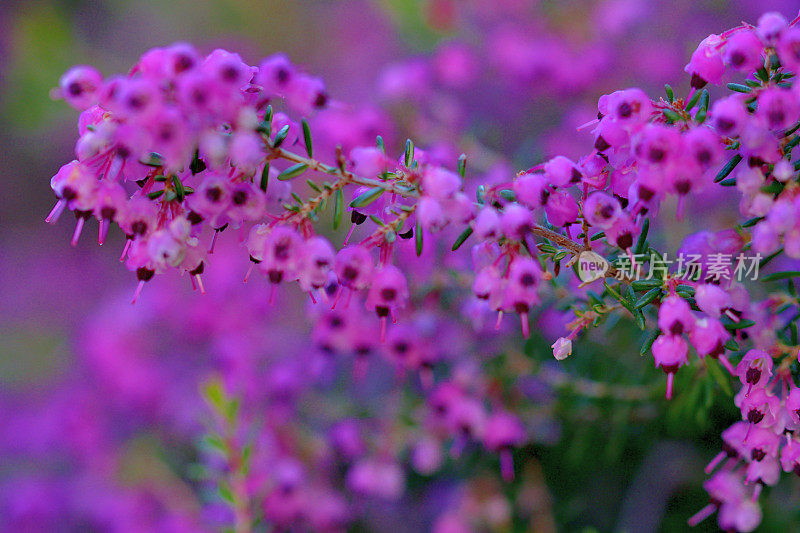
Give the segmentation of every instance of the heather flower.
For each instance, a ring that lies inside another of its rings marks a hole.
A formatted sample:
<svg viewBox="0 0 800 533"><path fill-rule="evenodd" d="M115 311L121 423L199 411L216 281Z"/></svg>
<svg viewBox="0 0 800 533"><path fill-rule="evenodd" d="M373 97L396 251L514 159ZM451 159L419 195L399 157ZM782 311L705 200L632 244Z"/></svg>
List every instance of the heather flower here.
<svg viewBox="0 0 800 533"><path fill-rule="evenodd" d="M299 275L299 281L304 290L321 289L329 282L329 276L335 260L335 252L333 247L327 239L321 236L315 236L305 241L303 248L302 258L303 262Z"/></svg>
<svg viewBox="0 0 800 533"><path fill-rule="evenodd" d="M405 306L409 296L407 281L401 270L392 265L385 265L375 271L372 276L366 301L367 307L373 309L381 320L382 333L381 338L385 340L386 317L394 311Z"/></svg>
<svg viewBox="0 0 800 533"><path fill-rule="evenodd" d="M543 165L544 175L549 185L556 187L565 187L571 184L579 182L582 178L582 174L575 163L563 156L557 156Z"/></svg>
<svg viewBox="0 0 800 533"><path fill-rule="evenodd" d="M401 497L404 489L405 480L401 468L396 463L372 458L365 458L355 464L347 473L347 484L353 491L365 495L376 496L388 500L396 500Z"/></svg>
<svg viewBox="0 0 800 533"><path fill-rule="evenodd" d="M645 121L649 118L652 111L652 105L650 99L641 89L636 88L632 88L621 91L617 91L609 95L607 102L609 116L622 123L641 123Z"/></svg>
<svg viewBox="0 0 800 533"><path fill-rule="evenodd" d="M618 247L624 250L627 250L631 248L634 242L634 236L639 233L630 217L626 214L622 214L606 231L606 235L611 243L612 242Z"/></svg>
<svg viewBox="0 0 800 533"><path fill-rule="evenodd" d="M262 141L255 133L249 132L237 132L232 135L229 147L229 152L231 163L237 167L237 169L246 175L252 175L263 162L265 155Z"/></svg>
<svg viewBox="0 0 800 533"><path fill-rule="evenodd" d="M774 45L780 38L787 27L787 21L780 13L774 12L766 12L759 18L756 30L757 34L766 45Z"/></svg>
<svg viewBox="0 0 800 533"><path fill-rule="evenodd" d="M341 283L345 286L355 290L363 289L371 282L373 275L373 261L371 256L367 249L362 246L356 246L343 247L337 254L334 265L334 269Z"/></svg>
<svg viewBox="0 0 800 533"><path fill-rule="evenodd" d="M758 504L747 498L741 498L743 499L731 500L720 506L718 520L720 527L724 529L729 529L745 533L755 530L761 522L762 518L761 510Z"/></svg>
<svg viewBox="0 0 800 533"><path fill-rule="evenodd" d="M748 116L741 98L735 94L715 101L709 112L711 122L717 131L722 135L733 137L742 132L748 121Z"/></svg>
<svg viewBox="0 0 800 533"><path fill-rule="evenodd" d="M771 130L781 130L786 129L795 124L800 116L800 104L796 96L792 91L778 87L767 88L760 92L758 99L758 106L755 114L762 119Z"/></svg>
<svg viewBox="0 0 800 533"><path fill-rule="evenodd" d="M784 471L788 473L794 472L795 474L800 475L800 442L794 439L789 439L781 450L780 459L781 466Z"/></svg>
<svg viewBox="0 0 800 533"><path fill-rule="evenodd" d="M678 296L674 295L664 299L659 308L658 317L658 324L661 331L674 335L680 335L685 332L688 333L692 328L694 321L690 307L684 299Z"/></svg>
<svg viewBox="0 0 800 533"><path fill-rule="evenodd" d="M683 137L684 145L688 149L692 162L703 172L713 169L721 162L724 156L724 151L719 136L714 133L710 128L702 127L697 127L687 132Z"/></svg>
<svg viewBox="0 0 800 533"><path fill-rule="evenodd" d="M583 216L589 224L605 229L610 228L621 214L622 210L620 203L617 199L602 192L595 192L588 196L583 205Z"/></svg>
<svg viewBox="0 0 800 533"><path fill-rule="evenodd" d="M387 170L389 164L389 160L383 151L377 148L371 147L355 147L350 152L350 159L353 164L353 171L357 174L368 177L372 177L379 176Z"/></svg>
<svg viewBox="0 0 800 533"><path fill-rule="evenodd" d="M661 367L663 371L667 374L667 380L666 399L672 399L673 383L674 375L681 366L687 363L688 345L685 340L679 336L661 334L655 341L652 346L652 351L654 358L656 367Z"/></svg>
<svg viewBox="0 0 800 533"><path fill-rule="evenodd" d="M731 67L737 70L748 73L752 72L761 67L763 63L762 54L764 47L757 35L751 30L747 29L743 29L732 34L726 41L723 57L726 64Z"/></svg>
<svg viewBox="0 0 800 533"><path fill-rule="evenodd" d="M442 230L449 222L446 217L441 204L436 200L432 198L423 197L418 203L417 216L423 228L434 233Z"/></svg>
<svg viewBox="0 0 800 533"><path fill-rule="evenodd" d="M551 347L553 350L553 355L555 359L560 361L565 359L572 354L572 340L568 338L563 337L559 337L556 341Z"/></svg>
<svg viewBox="0 0 800 533"><path fill-rule="evenodd" d="M78 110L82 111L88 109L97 103L98 99L98 92L103 84L103 76L99 71L90 66L80 65L72 68L63 75L59 81L60 95L69 105Z"/></svg>
<svg viewBox="0 0 800 533"><path fill-rule="evenodd" d="M564 226L577 221L579 214L579 207L575 199L570 193L562 189L558 189L548 196L545 206L545 212L550 223L556 226Z"/></svg>
<svg viewBox="0 0 800 533"><path fill-rule="evenodd" d="M739 406L742 414L742 419L753 425L759 425L763 427L771 426L775 421L780 407L778 399L771 395L762 387L753 388L749 385L741 390L744 394Z"/></svg>
<svg viewBox="0 0 800 533"><path fill-rule="evenodd" d="M770 379L772 375L773 363L772 357L764 351L756 349L750 349L744 356L736 368L737 375L742 383L750 388L755 387L763 387Z"/></svg>
<svg viewBox="0 0 800 533"><path fill-rule="evenodd" d="M502 231L506 238L514 240L521 240L529 233L533 226L532 214L528 209L517 204L512 204L505 207L502 213L500 223Z"/></svg>
<svg viewBox="0 0 800 533"><path fill-rule="evenodd" d="M284 94L292 81L296 73L295 68L284 54L275 54L261 61L259 65L257 73L254 80L262 89L266 98Z"/></svg>
<svg viewBox="0 0 800 533"><path fill-rule="evenodd" d="M228 208L232 200L231 195L231 183L224 175L209 170L197 175L200 184L195 193L189 197L187 203L192 211L206 218L213 217L224 213Z"/></svg>
<svg viewBox="0 0 800 533"><path fill-rule="evenodd" d="M434 439L429 437L421 437L415 444L411 456L411 462L415 471L422 475L429 476L435 474L441 467L443 460L443 456L440 443Z"/></svg>
<svg viewBox="0 0 800 533"><path fill-rule="evenodd" d="M691 86L696 89L700 89L708 83L720 85L725 69L720 48L722 43L720 36L715 34L711 34L702 41L692 55L690 61L686 66L684 70L691 75Z"/></svg>
<svg viewBox="0 0 800 533"><path fill-rule="evenodd" d="M484 267L476 276L473 282L472 289L475 296L479 299L488 301L492 309L496 310L500 308L504 295L504 281L499 271L492 267Z"/></svg>
<svg viewBox="0 0 800 533"><path fill-rule="evenodd" d="M503 308L520 314L523 335L526 339L529 335L528 314L532 306L539 302L538 286L542 276L541 270L538 263L532 259L526 258L517 258L510 263L507 276L508 281L504 287Z"/></svg>
<svg viewBox="0 0 800 533"><path fill-rule="evenodd" d="M313 111L325 108L328 104L329 98L324 83L321 79L302 74L293 76L285 94L285 97L288 104L299 113L303 115L310 115Z"/></svg>
<svg viewBox="0 0 800 533"><path fill-rule="evenodd" d="M303 261L304 244L303 240L295 230L286 226L275 226L265 239L262 260L258 265L260 270L265 273L273 286L284 281L292 281L298 277Z"/></svg>
<svg viewBox="0 0 800 533"><path fill-rule="evenodd" d="M800 28L796 27L791 27L782 33L776 47L778 55L783 66L788 69L796 72L800 66Z"/></svg>
<svg viewBox="0 0 800 533"><path fill-rule="evenodd" d="M689 341L695 349L700 357L710 356L713 358L719 358L722 363L732 372L733 368L724 356L724 345L731 336L718 319L706 317L695 321L689 334Z"/></svg>
<svg viewBox="0 0 800 533"><path fill-rule="evenodd" d="M491 415L486 422L484 441L487 448L500 454L501 470L504 480L509 482L513 480L514 474L514 469L512 453L512 448L520 445L523 441L525 437L524 427L518 418L511 414L503 411L499 411Z"/></svg>
<svg viewBox="0 0 800 533"><path fill-rule="evenodd" d="M485 207L478 212L473 225L476 236L479 240L495 239L500 236L500 216L496 210L490 207Z"/></svg>

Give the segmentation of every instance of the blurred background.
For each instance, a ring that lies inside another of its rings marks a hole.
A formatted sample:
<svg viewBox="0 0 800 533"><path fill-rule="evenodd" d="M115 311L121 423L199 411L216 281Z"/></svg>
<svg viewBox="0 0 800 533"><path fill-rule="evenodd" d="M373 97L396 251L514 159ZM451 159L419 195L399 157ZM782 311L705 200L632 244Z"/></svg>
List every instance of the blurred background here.
<svg viewBox="0 0 800 533"><path fill-rule="evenodd" d="M176 521L135 522L133 515L166 516L176 508L191 530L224 520L198 507L184 466L197 463L187 439L164 430L165 418L130 419L131 404L113 401L121 387L137 391L152 378L145 364L137 368L115 361L115 352L138 340L137 328L160 328L163 324L143 323L143 315L156 309L170 319L165 296L174 280L157 281L147 288L152 300L132 310L121 305L135 287L134 277L116 261L124 239L118 233L101 249L87 234L77 247L68 246L73 226L66 216L54 227L43 222L54 201L48 179L73 156L77 116L68 106L49 97L61 74L73 64L92 64L107 75L126 71L147 48L188 40L206 53L218 46L237 51L251 64L276 51L285 51L296 64L325 79L331 96L343 105L357 104L368 117L363 120L396 150L408 135L420 146L435 149L441 137L452 144L447 149L467 152L476 173L486 176L531 166L554 154L578 156L590 147L591 137L575 129L594 117L599 95L634 84L655 97L669 81L683 95L689 84L683 68L696 44L705 37L774 9L793 17L797 1L651 0L380 0L368 1L144 0L140 1L4 0L0 5L0 397L0 524L9 530L178 530ZM556 418L560 429L529 452L538 458L529 479L538 522L499 521L496 530L684 531L687 514L706 504L700 467L719 446L718 433L734 416L709 399L706 419L689 422L682 435L674 429L694 413L677 411L661 423L647 405L607 411L629 425L623 438L607 434L604 415L592 423ZM424 500L411 479L404 499L395 506L361 510L360 530L426 531L436 522L438 499ZM800 531L789 510L800 508L797 493L773 491L764 531ZM130 339L110 342L101 354L88 340L99 329L128 328ZM674 221L664 240L676 246L688 228ZM77 455L105 456L115 466L87 467ZM195 375L202 375L203 358L189 352ZM132 515L126 528L113 526L112 516ZM629 348L623 339L608 339L609 351ZM303 343L285 331L287 353ZM200 409L197 398L182 408ZM195 381L184 392L196 396ZM447 492L447 476L436 490ZM152 358L169 348L152 348ZM303 321L298 312L285 320ZM417 518L405 520L411 508Z"/></svg>

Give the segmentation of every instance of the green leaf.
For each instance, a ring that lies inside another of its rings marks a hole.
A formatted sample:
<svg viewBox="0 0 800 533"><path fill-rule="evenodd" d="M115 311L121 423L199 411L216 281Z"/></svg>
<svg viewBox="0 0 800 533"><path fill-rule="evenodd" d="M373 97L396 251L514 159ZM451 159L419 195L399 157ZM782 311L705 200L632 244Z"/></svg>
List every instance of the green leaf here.
<svg viewBox="0 0 800 533"><path fill-rule="evenodd" d="M700 99L701 95L701 91L696 91L686 104L684 110L688 112L689 111L697 104Z"/></svg>
<svg viewBox="0 0 800 533"><path fill-rule="evenodd" d="M456 251L473 233L473 228L468 226L458 237L454 243L451 249L452 251Z"/></svg>
<svg viewBox="0 0 800 533"><path fill-rule="evenodd" d="M160 153L155 152L151 152L147 158L140 161L143 165L154 167L160 167L164 165L165 161L163 157Z"/></svg>
<svg viewBox="0 0 800 533"><path fill-rule="evenodd" d="M612 287L608 283L606 279L603 282L607 293L620 303L623 307L633 314L634 310L632 304L628 300L624 298Z"/></svg>
<svg viewBox="0 0 800 533"><path fill-rule="evenodd" d="M753 320L746 319L742 319L738 322L733 321L727 317L723 317L722 322L725 328L729 330L738 330L747 328L756 324Z"/></svg>
<svg viewBox="0 0 800 533"><path fill-rule="evenodd" d="M406 167L410 168L414 160L414 145L411 139L407 139L405 146L404 158L404 162Z"/></svg>
<svg viewBox="0 0 800 533"><path fill-rule="evenodd" d="M697 123L700 124L704 123L707 117L707 109L703 108L702 108L700 109L699 109L694 118Z"/></svg>
<svg viewBox="0 0 800 533"><path fill-rule="evenodd" d="M643 313L640 309L636 309L633 314L636 322L640 330L645 331L646 329L646 323L645 318Z"/></svg>
<svg viewBox="0 0 800 533"><path fill-rule="evenodd" d="M776 194L782 192L785 186L784 184L776 181L774 181L769 184L760 188L761 192L769 194Z"/></svg>
<svg viewBox="0 0 800 533"><path fill-rule="evenodd" d="M752 89L746 85L735 83L729 83L728 82L727 87L729 90L741 93L749 93L753 90Z"/></svg>
<svg viewBox="0 0 800 533"><path fill-rule="evenodd" d="M222 384L218 379L211 379L202 386L201 392L204 398L209 405L218 409L221 410L226 400Z"/></svg>
<svg viewBox="0 0 800 533"><path fill-rule="evenodd" d="M459 175L463 178L465 177L466 167L466 154L463 153L459 156L457 164L457 168Z"/></svg>
<svg viewBox="0 0 800 533"><path fill-rule="evenodd" d="M416 252L417 256L421 256L423 249L423 233L421 225L419 221L417 221L415 231L415 240Z"/></svg>
<svg viewBox="0 0 800 533"><path fill-rule="evenodd" d="M631 287L636 291L649 290L663 285L663 280L653 279L651 280L636 280L631 283Z"/></svg>
<svg viewBox="0 0 800 533"><path fill-rule="evenodd" d="M353 200L349 205L354 208L364 207L372 203L378 199L385 191L385 189L381 187L375 187L363 193Z"/></svg>
<svg viewBox="0 0 800 533"><path fill-rule="evenodd" d="M649 334L645 341L642 345L640 349L640 355L645 355L651 349L652 345L660 334L660 330L655 330Z"/></svg>
<svg viewBox="0 0 800 533"><path fill-rule="evenodd" d="M314 182L313 180L307 178L306 182L309 187L313 190L318 193L321 193L322 191L321 187Z"/></svg>
<svg viewBox="0 0 800 533"><path fill-rule="evenodd" d="M227 456L228 450L226 445L221 438L217 435L212 433L204 436L203 439L203 444L210 449L218 452L224 456Z"/></svg>
<svg viewBox="0 0 800 533"><path fill-rule="evenodd" d="M764 218L762 217L755 217L748 220L741 224L742 229L743 228L748 228L754 226L760 221Z"/></svg>
<svg viewBox="0 0 800 533"><path fill-rule="evenodd" d="M173 174L172 177L176 195L178 200L182 202L185 197L185 189L180 179L177 174Z"/></svg>
<svg viewBox="0 0 800 533"><path fill-rule="evenodd" d="M675 123L680 121L682 120L680 115L674 111L669 109L664 109L662 111L664 115L671 123Z"/></svg>
<svg viewBox="0 0 800 533"><path fill-rule="evenodd" d="M800 277L800 271L784 271L770 274L763 277L761 279L762 282L768 282L789 279L797 277Z"/></svg>
<svg viewBox="0 0 800 533"><path fill-rule="evenodd" d="M742 156L740 154L736 154L726 163L714 179L714 183L718 183L725 179L742 160Z"/></svg>
<svg viewBox="0 0 800 533"><path fill-rule="evenodd" d="M243 446L241 457L241 473L245 475L249 473L250 466L250 462L252 455L253 448L252 443L248 443Z"/></svg>
<svg viewBox="0 0 800 533"><path fill-rule="evenodd" d="M708 90L704 88L701 93L699 109L701 110L705 110L707 111L709 104L709 94Z"/></svg>
<svg viewBox="0 0 800 533"><path fill-rule="evenodd" d="M645 306L652 302L662 294L662 290L659 286L658 288L654 288L648 291L640 297L639 297L634 306L635 309L640 309Z"/></svg>
<svg viewBox="0 0 800 533"><path fill-rule="evenodd" d="M260 188L266 193L268 186L270 166L268 162L265 165L261 175Z"/></svg>
<svg viewBox="0 0 800 533"><path fill-rule="evenodd" d="M784 147L784 155L788 156L797 145L800 144L800 135L798 135L794 137L793 136L792 140L787 143Z"/></svg>
<svg viewBox="0 0 800 533"><path fill-rule="evenodd" d="M311 134L309 126L307 121L304 117L301 122L303 131L306 152L309 158L313 158L313 148Z"/></svg>
<svg viewBox="0 0 800 533"><path fill-rule="evenodd" d="M304 163L298 163L286 169L280 173L276 178L281 181L285 181L290 180L299 176L305 172L308 168L308 165Z"/></svg>
<svg viewBox="0 0 800 533"><path fill-rule="evenodd" d="M227 503L231 505L235 505L235 499L231 490L226 481L221 481L218 487L218 493L221 499Z"/></svg>
<svg viewBox="0 0 800 533"><path fill-rule="evenodd" d="M732 338L731 338L726 341L724 347L727 349L731 351L736 351L740 350L740 347L736 340Z"/></svg>
<svg viewBox="0 0 800 533"><path fill-rule="evenodd" d="M333 229L336 230L340 227L342 221L344 210L344 204L343 193L341 189L337 189L335 193L334 212L333 225Z"/></svg>
<svg viewBox="0 0 800 533"><path fill-rule="evenodd" d="M514 191L509 189L504 189L499 192L499 193L503 198L511 202L515 201L516 197Z"/></svg>
<svg viewBox="0 0 800 533"><path fill-rule="evenodd" d="M641 232L636 245L634 254L641 254L645 252L646 246L649 229L650 223L649 218L646 218L643 223Z"/></svg>
<svg viewBox="0 0 800 533"><path fill-rule="evenodd" d="M783 253L783 248L780 248L779 250L760 260L759 265L759 270L763 269L764 267L781 254Z"/></svg>
<svg viewBox="0 0 800 533"><path fill-rule="evenodd" d="M272 144L274 148L279 148L285 140L288 135L289 129L289 125L287 124L280 129L276 134Z"/></svg>

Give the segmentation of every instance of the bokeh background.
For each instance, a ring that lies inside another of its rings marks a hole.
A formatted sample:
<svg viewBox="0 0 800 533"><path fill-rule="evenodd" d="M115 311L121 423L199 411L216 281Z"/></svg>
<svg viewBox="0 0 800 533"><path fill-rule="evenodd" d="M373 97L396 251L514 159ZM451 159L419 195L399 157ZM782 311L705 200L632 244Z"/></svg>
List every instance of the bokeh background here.
<svg viewBox="0 0 800 533"><path fill-rule="evenodd" d="M269 53L282 50L306 70L324 78L334 99L368 108L391 147L410 135L422 146L434 145L443 134L469 155L478 172L527 167L555 154L580 155L591 143L576 127L593 118L598 95L634 84L657 96L668 81L682 94L689 84L682 69L694 46L704 37L774 9L793 16L796 1L651 0L481 0L267 1L245 0L40 1L4 0L0 5L0 433L0 526L14 530L16 517L33 530L45 529L54 513L68 521L105 504L99 482L85 479L69 455L55 461L56 447L71 439L86 447L95 441L93 419L103 416L105 430L123 441L129 471L109 470L98 476L111 485L165 487L154 499L184 502L187 514L198 513L172 463L192 461L171 450L157 419L131 429L124 408L107 406L115 392L103 388L84 340L91 322L112 329L148 311L147 303L134 312L113 304L128 296L136 283L117 260L123 237L116 235L101 249L87 235L75 249L69 246L72 226L65 216L55 227L43 223L53 201L48 179L71 157L76 137L76 113L49 95L62 73L74 63L95 64L105 75L126 71L147 48L187 40L206 52L219 46L238 51L253 64ZM718 445L717 436L731 413L720 414L722 422L702 421L680 440L664 424L652 429L653 414L646 411L634 415L613 411L620 420L650 420L632 425L633 437L616 438L599 425L570 420L547 447L535 450L542 462L533 487L546 493L541 530L572 530L683 531L687 512L706 504L699 466ZM402 504L374 512L360 526L365 530L426 531L434 520L436 504L420 502L412 486ZM789 509L799 507L796 495L775 491L763 530L800 531ZM664 239L676 245L686 232L686 227L674 221ZM608 339L609 353L630 348L624 339ZM168 280L147 288L152 294L167 290ZM131 371L105 362L109 374ZM110 524L93 516L100 531ZM405 520L410 508L420 518ZM683 412L671 415L679 427ZM65 485L72 497L62 498Z"/></svg>

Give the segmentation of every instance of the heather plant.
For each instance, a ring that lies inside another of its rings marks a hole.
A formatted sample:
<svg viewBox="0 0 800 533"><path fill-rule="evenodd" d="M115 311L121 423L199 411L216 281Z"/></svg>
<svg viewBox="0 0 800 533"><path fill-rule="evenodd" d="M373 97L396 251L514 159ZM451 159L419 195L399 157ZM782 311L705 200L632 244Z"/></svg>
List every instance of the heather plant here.
<svg viewBox="0 0 800 533"><path fill-rule="evenodd" d="M596 119L584 125L594 140L592 151L577 159L557 156L517 172L494 171L471 177L472 158L407 142L395 147L374 134L373 118L336 100L322 82L277 53L251 67L238 54L218 49L206 55L183 43L147 51L127 75L106 77L90 66L76 66L61 78L57 94L81 113L75 155L50 181L57 200L47 220L54 223L68 210L77 217L72 244L78 246L88 221L97 220L99 245L114 226L126 236L120 259L137 278L132 300L145 314L110 310L90 332L90 366L144 415L169 419L178 439L190 440L206 424L195 473L203 490L210 490L208 514L242 532L264 527L339 530L359 519L369 498L398 500L409 475L428 477L478 456L498 473L487 481L462 472L465 486L488 483L489 504L467 491L443 510L435 528L439 532L523 526L533 515L524 498L532 465L525 448L546 439L552 415L534 416L552 402L552 389L566 386L589 398L643 402L655 388L676 403L686 396L728 396L742 417L719 437L720 453L706 467L709 503L687 521L693 526L714 513L722 530L753 531L762 520L761 495L788 473L800 473L798 366L798 271L779 267L800 259L800 203L795 148L800 142L800 87L793 82L800 63L800 26L775 13L764 14L754 26L746 23L702 40L686 67L686 92L667 86L661 98L634 87L600 96ZM551 348L555 361L589 357L592 333L612 335L622 329L639 331L633 350L647 356L665 377L617 388L525 361L523 338L556 332ZM694 210L736 196L736 223L692 232L675 251L656 243L658 212L691 222L701 219ZM147 286L166 272L181 273L201 295L188 298ZM286 291L308 294L303 310L311 333L284 323ZM373 386L370 417L359 416L358 401L336 413L319 395L346 400ZM207 412L179 393L164 398L159 382L183 383L190 390L202 380ZM169 345L171 364L143 362L146 343ZM184 361L202 344L214 345L219 361ZM321 142L314 132L322 115L335 133ZM167 340L147 334L160 327L179 332ZM483 353L502 353L495 366L481 365ZM540 391L520 379L519 372L537 376ZM509 486L516 490L513 508L500 496ZM256 355L265 348L275 352L265 364ZM414 79L407 73L393 73L404 83Z"/></svg>

